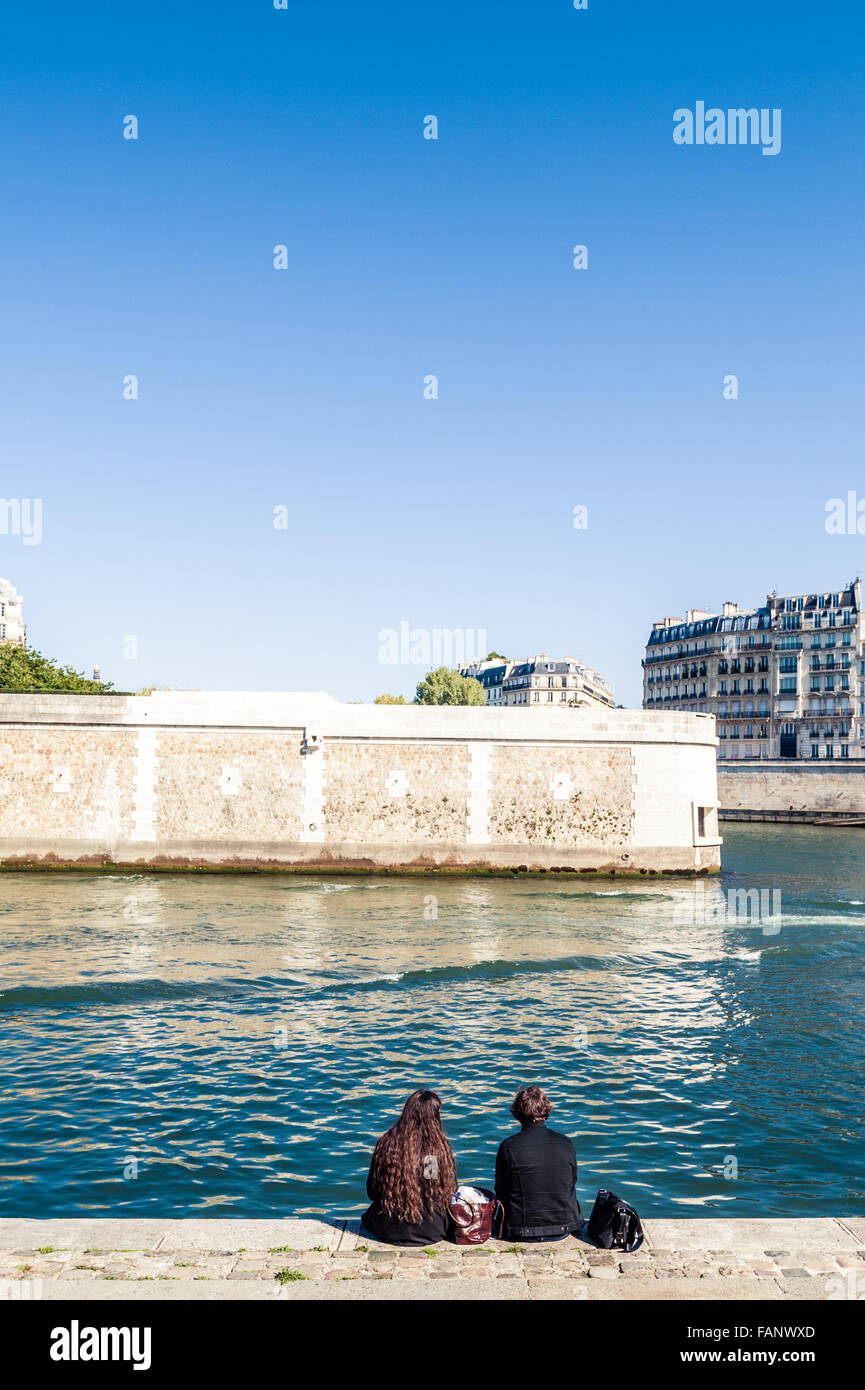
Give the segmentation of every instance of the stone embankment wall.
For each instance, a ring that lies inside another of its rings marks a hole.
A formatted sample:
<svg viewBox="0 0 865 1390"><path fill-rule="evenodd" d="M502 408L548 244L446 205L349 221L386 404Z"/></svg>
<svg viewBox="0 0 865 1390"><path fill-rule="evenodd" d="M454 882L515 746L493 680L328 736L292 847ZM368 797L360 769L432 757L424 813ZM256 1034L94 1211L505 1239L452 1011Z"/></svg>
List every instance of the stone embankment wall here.
<svg viewBox="0 0 865 1390"><path fill-rule="evenodd" d="M700 715L617 710L587 711L342 705L324 694L158 693L148 697L0 695L0 864L7 868L39 865L491 871L527 870L620 872L711 871L719 866L714 720Z"/></svg>
<svg viewBox="0 0 865 1390"><path fill-rule="evenodd" d="M718 773L721 812L723 819L762 820L820 823L859 818L865 819L865 764L845 761L828 762L822 761L762 760L758 762L720 763Z"/></svg>

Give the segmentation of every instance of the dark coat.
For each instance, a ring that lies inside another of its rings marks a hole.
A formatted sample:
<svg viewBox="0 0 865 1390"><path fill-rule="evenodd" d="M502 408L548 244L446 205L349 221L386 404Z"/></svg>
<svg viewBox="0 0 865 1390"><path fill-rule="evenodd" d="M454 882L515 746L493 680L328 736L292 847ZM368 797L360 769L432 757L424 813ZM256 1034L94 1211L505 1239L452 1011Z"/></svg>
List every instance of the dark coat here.
<svg viewBox="0 0 865 1390"><path fill-rule="evenodd" d="M381 1193L375 1190L368 1176L367 1183L367 1194L371 1199L371 1204L362 1217L363 1226L376 1239L393 1245L424 1246L431 1245L448 1238L452 1230L450 1215L445 1211L427 1210L418 1224L386 1217L380 1205Z"/></svg>
<svg viewBox="0 0 865 1390"><path fill-rule="evenodd" d="M577 1178L577 1162L574 1144L566 1135L547 1128L543 1121L526 1126L518 1133L503 1141L499 1148L496 1161L495 1191L505 1208L507 1236L512 1239L532 1241L561 1237L580 1230L583 1220L575 1190Z"/></svg>

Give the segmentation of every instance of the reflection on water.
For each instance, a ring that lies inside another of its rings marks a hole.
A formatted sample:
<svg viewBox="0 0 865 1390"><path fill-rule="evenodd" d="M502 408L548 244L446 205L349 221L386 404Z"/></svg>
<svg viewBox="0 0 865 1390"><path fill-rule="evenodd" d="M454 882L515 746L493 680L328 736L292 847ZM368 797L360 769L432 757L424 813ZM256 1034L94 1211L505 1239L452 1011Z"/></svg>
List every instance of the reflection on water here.
<svg viewBox="0 0 865 1390"><path fill-rule="evenodd" d="M757 887L780 892L780 911L769 926L686 907L693 891L681 882L537 880L28 875L0 875L0 1212L6 1215L296 1214L362 1209L370 1147L416 1084L438 1088L463 1179L489 1183L497 1141L513 1127L506 1107L519 1083L547 1084L556 1103L554 1122L577 1141L583 1205L600 1185L617 1187L646 1214L864 1214L862 1070L865 961L865 844L858 830L727 826L722 890Z"/></svg>

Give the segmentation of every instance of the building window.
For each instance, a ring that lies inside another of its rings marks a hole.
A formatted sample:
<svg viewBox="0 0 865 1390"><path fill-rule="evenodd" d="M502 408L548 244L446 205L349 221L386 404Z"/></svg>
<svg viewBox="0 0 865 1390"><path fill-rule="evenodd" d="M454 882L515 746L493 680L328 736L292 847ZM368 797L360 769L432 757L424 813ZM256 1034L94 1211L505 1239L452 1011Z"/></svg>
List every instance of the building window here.
<svg viewBox="0 0 865 1390"><path fill-rule="evenodd" d="M811 747L811 758L816 760L819 756L819 745L812 742Z"/></svg>
<svg viewBox="0 0 865 1390"><path fill-rule="evenodd" d="M840 745L840 755L842 759L849 757L849 745L845 743Z"/></svg>

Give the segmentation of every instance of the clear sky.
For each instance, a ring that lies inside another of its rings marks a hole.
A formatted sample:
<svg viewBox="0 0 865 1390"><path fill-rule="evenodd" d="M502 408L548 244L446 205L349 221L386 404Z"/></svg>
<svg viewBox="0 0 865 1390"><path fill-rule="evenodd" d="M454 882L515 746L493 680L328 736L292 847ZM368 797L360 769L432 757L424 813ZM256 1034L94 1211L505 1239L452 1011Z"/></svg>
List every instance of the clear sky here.
<svg viewBox="0 0 865 1390"><path fill-rule="evenodd" d="M605 673L621 703L639 703L641 654L653 619L692 607L837 586L864 569L862 537L826 534L826 500L855 489L863 499L863 18L853 4L734 0L722 5L555 0L382 0L274 1L11 4L0 29L5 81L0 106L0 497L43 500L42 543L0 534L0 571L23 593L31 645L130 690L150 683L195 688L324 689L345 700L413 689L424 668L379 663L379 632L408 621L414 629L482 629L500 653L576 653ZM696 105L782 109L782 147L675 145L673 111ZM588 246L588 270L572 268L574 245ZM123 117L138 117L139 139L123 139ZM139 377L139 399L123 399L126 375ZM439 139L423 139L425 115L438 117ZM288 247L288 269L273 269L275 245ZM738 400L723 398L726 375L738 376ZM428 374L439 377L439 399L423 398ZM588 529L573 528L576 505L588 506ZM123 657L126 637L138 638L138 659ZM287 507L287 528L274 529L276 506Z"/></svg>

